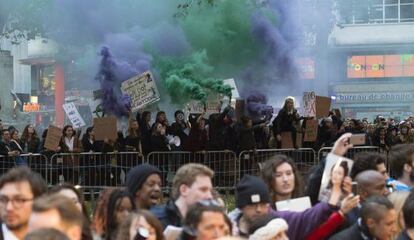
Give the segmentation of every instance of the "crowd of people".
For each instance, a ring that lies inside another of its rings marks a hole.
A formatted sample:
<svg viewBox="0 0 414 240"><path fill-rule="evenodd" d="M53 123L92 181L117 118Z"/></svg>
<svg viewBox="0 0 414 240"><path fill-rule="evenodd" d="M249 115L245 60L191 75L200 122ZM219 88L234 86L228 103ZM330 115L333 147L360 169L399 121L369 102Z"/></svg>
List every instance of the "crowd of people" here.
<svg viewBox="0 0 414 240"><path fill-rule="evenodd" d="M152 120L152 114L148 111L138 112L134 118L130 116L127 132L119 131L117 140L95 141L95 134L93 126L87 128L82 135L81 129L75 129L70 125L66 125L63 129L62 136L57 149L45 149L44 145L47 134L47 128L40 136L33 125L27 125L20 134L19 130L12 126L3 129L0 119L0 127L2 140L0 146L0 155L9 156L17 156L23 153L45 153L50 155L54 152L63 153L129 151L146 155L151 152L168 151L210 151L230 150L237 153L247 150L278 148L282 147L283 133L290 133L293 147L297 148L302 147L318 149L325 147L332 147L333 143L344 133L361 134L365 135L366 140L364 145L380 147L383 151L387 151L396 144L409 143L414 143L414 116L398 122L391 118L387 119L379 115L372 123L365 119L358 119L342 118L339 110L335 109L330 112L328 116L319 120L316 140L312 142L300 141L302 146L298 146L297 138L304 138L307 120L312 118L300 116L294 105L294 98L287 98L284 105L272 122L264 116L249 117L245 115L236 120L234 109L229 106L219 113L207 114L191 114L187 116L182 110L177 110L174 115L175 121L170 124L164 111L157 112L154 123ZM24 164L24 159L17 157L16 164ZM177 144L176 138L180 139Z"/></svg>
<svg viewBox="0 0 414 240"><path fill-rule="evenodd" d="M151 113L146 111L137 113L135 117L129 119L127 133L119 132L117 140L96 141L93 127L87 128L84 134L70 125L65 126L57 148L53 150L44 148L47 130L39 137L33 125L27 125L21 133L13 126L5 127L0 123L1 134L0 155L14 160L8 171L0 177L0 239L128 239L171 240L250 239L254 240L299 239L414 239L414 194L412 190L414 183L414 117L399 122L379 116L371 123L366 120L342 119L339 111L334 110L319 122L317 138L315 142L303 142L302 146L314 148L332 147L330 155L342 157L353 146L349 139L355 134L364 134L365 144L380 147L388 156L375 152L360 153L354 157L352 168L342 162L331 168L327 189L320 189L326 163L325 158L310 169L303 180L294 160L284 155L274 155L261 164L260 173L256 176L244 174L235 187L235 206L229 205L213 187L214 171L201 163L187 163L173 173L170 195L165 202L163 188L167 185L160 169L150 164L142 164L132 167L127 173L124 188L107 188L100 192L98 200L91 208L87 208L80 189L74 185L79 176L71 175L63 179L67 182L48 187L42 176L28 167L24 153L41 153L47 156L57 153L104 152L136 152L142 156L154 151L181 151L230 150L237 152L265 148L281 148L285 132L291 133L292 145L297 148L297 139L306 127L306 123L310 118L300 116L295 108L293 99L287 98L284 105L272 122L267 118L243 116L237 121L232 107L226 107L222 112L208 115L202 114L188 116L179 110L174 113L175 121L169 125L165 112L157 112L155 122L151 122ZM309 198L309 205L300 210L277 209L280 203L303 198ZM71 156L72 166L82 164L78 158Z"/></svg>
<svg viewBox="0 0 414 240"><path fill-rule="evenodd" d="M235 188L235 206L230 206L213 187L212 180L215 174L213 170L203 164L189 163L182 166L175 172L169 198L164 202L162 190L164 185L159 168L149 164L143 164L133 167L127 174L125 186L117 188L107 188L100 192L98 199L90 214L79 188L69 184L61 184L54 186L47 186L41 176L26 166L16 166L0 177L0 218L1 222L0 239L69 239L73 240L88 239L128 239L171 240L250 239L254 240L317 239L382 239L414 239L414 193L412 189L414 182L414 144L400 144L390 149L389 157L394 178L389 177L385 156L377 152L367 152L356 155L352 169L345 170L343 164L335 164L329 180L329 195L320 201L321 184L326 161L322 161L309 171L304 182L293 160L284 155L274 155L263 163L259 176L244 175ZM277 202L309 197L311 203L307 208L300 211L279 210ZM352 133L345 133L335 143L329 155L343 157L353 145L349 141Z"/></svg>

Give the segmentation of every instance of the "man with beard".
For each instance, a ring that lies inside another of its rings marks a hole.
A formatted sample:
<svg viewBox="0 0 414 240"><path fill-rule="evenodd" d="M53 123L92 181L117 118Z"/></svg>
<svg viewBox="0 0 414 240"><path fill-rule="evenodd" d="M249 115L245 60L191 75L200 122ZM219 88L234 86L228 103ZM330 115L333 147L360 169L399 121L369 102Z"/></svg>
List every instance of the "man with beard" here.
<svg viewBox="0 0 414 240"><path fill-rule="evenodd" d="M47 190L46 184L38 174L34 173L27 167L12 168L0 178L0 212L2 224L1 223L0 240L5 239L10 240L23 239L27 233L29 220L32 210L33 201Z"/></svg>
<svg viewBox="0 0 414 240"><path fill-rule="evenodd" d="M159 169L152 165L148 164L143 164L135 167L131 169L128 173L126 180L126 187L130 194L134 197L136 205L138 209L149 209L159 203L161 196L161 188L162 184L161 177L161 173Z"/></svg>
<svg viewBox="0 0 414 240"><path fill-rule="evenodd" d="M402 144L400 145L394 146L391 150L389 154L389 159L391 162L391 171L395 177L397 179L388 183L393 186L395 190L400 191L409 191L413 188L414 182L414 144Z"/></svg>

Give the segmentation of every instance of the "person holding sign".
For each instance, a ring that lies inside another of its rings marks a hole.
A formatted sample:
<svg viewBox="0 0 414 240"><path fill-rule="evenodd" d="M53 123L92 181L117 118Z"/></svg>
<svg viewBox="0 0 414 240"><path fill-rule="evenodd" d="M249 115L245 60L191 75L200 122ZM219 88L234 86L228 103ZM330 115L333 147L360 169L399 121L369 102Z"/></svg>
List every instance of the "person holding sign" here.
<svg viewBox="0 0 414 240"><path fill-rule="evenodd" d="M279 149L282 145L283 138L281 137L282 133L287 132L291 134L292 138L293 147L297 148L296 141L297 126L301 118L294 106L294 97L286 97L283 108L279 112L277 116L273 122L273 132L278 143Z"/></svg>

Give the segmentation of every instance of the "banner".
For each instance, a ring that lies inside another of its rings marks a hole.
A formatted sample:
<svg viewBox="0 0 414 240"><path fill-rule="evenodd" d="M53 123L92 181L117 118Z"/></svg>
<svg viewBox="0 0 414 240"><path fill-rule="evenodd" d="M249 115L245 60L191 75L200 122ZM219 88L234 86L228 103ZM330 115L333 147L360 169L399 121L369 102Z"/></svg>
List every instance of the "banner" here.
<svg viewBox="0 0 414 240"><path fill-rule="evenodd" d="M210 93L208 97L207 101L205 105L199 101L194 100L189 102L187 105L187 110L188 108L189 113L194 114L201 113L205 110L207 114L219 113L221 108L222 102L221 98L219 94Z"/></svg>
<svg viewBox="0 0 414 240"><path fill-rule="evenodd" d="M46 137L44 146L47 150L56 151L56 150L59 145L62 135L63 135L62 130L61 128L54 126L50 125L48 128L47 136Z"/></svg>
<svg viewBox="0 0 414 240"><path fill-rule="evenodd" d="M78 128L82 127L86 125L83 119L79 113L74 103L72 101L71 103L67 103L62 105L63 108L67 116L72 124L74 128Z"/></svg>
<svg viewBox="0 0 414 240"><path fill-rule="evenodd" d="M307 117L315 117L316 115L316 96L315 92L311 91L313 92L304 92L303 97L303 102L304 116Z"/></svg>
<svg viewBox="0 0 414 240"><path fill-rule="evenodd" d="M132 111L136 111L143 108L148 105L152 104L159 101L160 97L155 81L151 72L147 71L140 75L135 76L125 81L121 85L121 89L123 93L128 95L131 99L131 105Z"/></svg>
<svg viewBox="0 0 414 240"><path fill-rule="evenodd" d="M112 116L108 117L98 118L93 118L93 123L95 136L95 140L97 141L106 139L116 141L117 137L117 121L116 117Z"/></svg>

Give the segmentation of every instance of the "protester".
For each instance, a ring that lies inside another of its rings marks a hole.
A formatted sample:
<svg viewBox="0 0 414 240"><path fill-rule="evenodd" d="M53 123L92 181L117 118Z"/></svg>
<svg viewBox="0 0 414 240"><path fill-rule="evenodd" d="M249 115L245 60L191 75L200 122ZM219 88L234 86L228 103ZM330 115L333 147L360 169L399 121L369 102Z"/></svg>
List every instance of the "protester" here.
<svg viewBox="0 0 414 240"><path fill-rule="evenodd" d="M16 152L19 153L15 157L14 156L16 165L27 165L27 163L26 159L19 155L24 154L23 146L20 140L19 135L19 131L16 129L15 129L10 132L11 137L10 144L10 146L11 150Z"/></svg>
<svg viewBox="0 0 414 240"><path fill-rule="evenodd" d="M151 140L151 145L152 151L156 152L157 151L169 151L171 150L166 136L166 131L165 126L164 126L160 123L156 122L158 123L155 123L152 131Z"/></svg>
<svg viewBox="0 0 414 240"><path fill-rule="evenodd" d="M180 138L181 142L186 142L189 134L190 132L191 127L189 124L188 119L185 119L185 115L183 111L179 110L178 110L174 113L175 121L175 122L171 124L170 128L169 129L169 133L174 136L178 136Z"/></svg>
<svg viewBox="0 0 414 240"><path fill-rule="evenodd" d="M403 206L406 201L406 200L410 194L410 192L402 191L396 191L387 196L388 200L392 203L397 214L396 228L396 232L394 236L393 235L393 239L396 239L398 235L400 235L405 228L405 226L403 214L403 209L402 211Z"/></svg>
<svg viewBox="0 0 414 240"><path fill-rule="evenodd" d="M136 152L138 152L142 154L141 137L141 132L139 129L140 125L139 127L138 121L134 119L130 119L129 121L128 128L128 134L126 138L125 139L125 147L127 151Z"/></svg>
<svg viewBox="0 0 414 240"><path fill-rule="evenodd" d="M341 196L341 191L336 187L332 193L328 203L322 202L311 208L302 212L277 211L271 210L269 205L270 201L270 196L266 185L263 180L255 176L245 175L240 181L236 189L236 205L238 209L235 210L229 214L230 218L234 221L239 231L239 235L244 236L248 236L248 231L252 223L259 218L269 214L274 217L282 218L288 223L289 227L287 234L290 239L303 239L313 230L322 223L327 220L331 213L337 210L336 204Z"/></svg>
<svg viewBox="0 0 414 240"><path fill-rule="evenodd" d="M40 142L40 140L35 129L33 125L29 124L24 129L21 137L21 141L24 151L24 152L33 153L38 153Z"/></svg>
<svg viewBox="0 0 414 240"><path fill-rule="evenodd" d="M386 166L386 156L380 153L372 152L363 152L355 155L354 159L354 163L351 170L350 175L350 176L353 180L359 173L364 171L367 170L375 170L379 172L384 175L384 176L387 180L389 178Z"/></svg>
<svg viewBox="0 0 414 240"><path fill-rule="evenodd" d="M52 194L50 195L46 195L35 200L33 204L33 210L29 222L29 232L34 231L38 229L45 228L54 228L64 233L72 240L81 240L82 238L83 217L81 213L77 208L73 202L69 199L63 196L56 194Z"/></svg>
<svg viewBox="0 0 414 240"><path fill-rule="evenodd" d="M2 130L1 134L2 140L0 143L0 155L14 157L12 156L16 156L20 153L16 150L12 150L11 145L11 137L10 132L6 129L7 130Z"/></svg>
<svg viewBox="0 0 414 240"><path fill-rule="evenodd" d="M182 219L187 213L190 206L202 200L212 199L212 180L214 173L211 169L204 165L192 163L181 166L174 176L171 197L165 205L150 209L154 214L162 223L164 228L170 225L180 227L182 223Z"/></svg>
<svg viewBox="0 0 414 240"><path fill-rule="evenodd" d="M132 211L135 210L135 205L131 195L127 192L121 189L116 189L112 191L109 197L107 209L107 217L104 238L106 240L115 240L118 233L118 230L123 220L127 218Z"/></svg>
<svg viewBox="0 0 414 240"><path fill-rule="evenodd" d="M108 209L108 204L109 198L111 194L115 189L116 188L107 188L102 191L101 191L97 200L95 208L94 207L92 222L91 228L93 233L94 239L103 239L104 233L105 235L107 221L108 217L107 211Z"/></svg>
<svg viewBox="0 0 414 240"><path fill-rule="evenodd" d="M137 210L130 214L128 218L123 222L119 229L118 234L116 240L134 240L138 239L155 240L164 240L163 230L161 222L150 212L146 210Z"/></svg>
<svg viewBox="0 0 414 240"><path fill-rule="evenodd" d="M391 202L387 198L379 196L374 196L369 198L362 204L361 211L361 218L351 227L337 234L330 238L332 240L346 240L350 239L355 240L378 239L390 239L396 233L395 224L397 220L397 215Z"/></svg>
<svg viewBox="0 0 414 240"><path fill-rule="evenodd" d="M205 113L202 113L192 125L191 129L190 130L189 136L184 144L184 150L194 152L203 151L207 150L208 142L208 133L206 127L206 121L204 118Z"/></svg>
<svg viewBox="0 0 414 240"><path fill-rule="evenodd" d="M149 164L143 164L133 167L128 173L126 180L126 186L129 193L131 194L138 209L149 209L155 205L159 204L161 196L161 190L162 184L161 177L161 173L159 169Z"/></svg>
<svg viewBox="0 0 414 240"><path fill-rule="evenodd" d="M414 194L412 191L407 198L402 208L404 227L404 231L398 236L397 240L410 240L414 239Z"/></svg>
<svg viewBox="0 0 414 240"><path fill-rule="evenodd" d="M226 215L223 210L218 204L215 200L202 200L190 207L183 221L183 230L181 235L180 240L199 240L216 239L220 237L227 236L231 235L232 229L232 225L230 219Z"/></svg>
<svg viewBox="0 0 414 240"><path fill-rule="evenodd" d="M82 150L81 143L77 137L75 131L71 125L66 125L63 129L62 134L63 134L59 144L60 150L63 153L80 153ZM75 185L79 183L79 174L80 168L79 170L80 163L79 156L75 155L67 155L69 156L64 156L63 161L63 176L66 182L69 182Z"/></svg>
<svg viewBox="0 0 414 240"><path fill-rule="evenodd" d="M140 127L139 128L141 133L141 137L142 141L141 142L143 154L146 155L151 152L151 147L150 143L151 135L151 124L150 126L151 118L151 112L147 111L143 111L141 117L141 111L139 110L136 115L136 120L137 120Z"/></svg>
<svg viewBox="0 0 414 240"><path fill-rule="evenodd" d="M95 134L93 128L94 127L88 127L85 133L82 137L82 140L81 140L83 152L95 152L97 151L96 147Z"/></svg>
<svg viewBox="0 0 414 240"><path fill-rule="evenodd" d="M273 132L278 142L278 146L281 147L281 143L282 139L281 135L283 132L287 132L291 134L292 140L292 145L296 147L295 148L299 147L296 144L296 140L297 126L295 126L299 123L300 117L300 116L295 108L294 103L294 98L292 97L287 97L285 100L283 107L279 112L276 118L274 119L273 124Z"/></svg>
<svg viewBox="0 0 414 240"><path fill-rule="evenodd" d="M397 181L390 182L397 191L410 191L414 185L414 162L413 158L414 150L414 144L404 144L393 147L389 153L389 159L391 163L391 171L395 177Z"/></svg>
<svg viewBox="0 0 414 240"><path fill-rule="evenodd" d="M271 203L272 208L276 208L275 207L274 203L278 201L288 200L289 199L303 197L303 183L299 172L295 164L292 159L284 155L275 155L268 160L263 164L261 172L261 176L267 185L271 196Z"/></svg>
<svg viewBox="0 0 414 240"><path fill-rule="evenodd" d="M0 178L0 218L2 221L0 236L6 239L22 239L28 233L28 224L32 209L33 201L47 191L46 184L39 174L32 172L29 168L21 166L16 168L11 169Z"/></svg>

